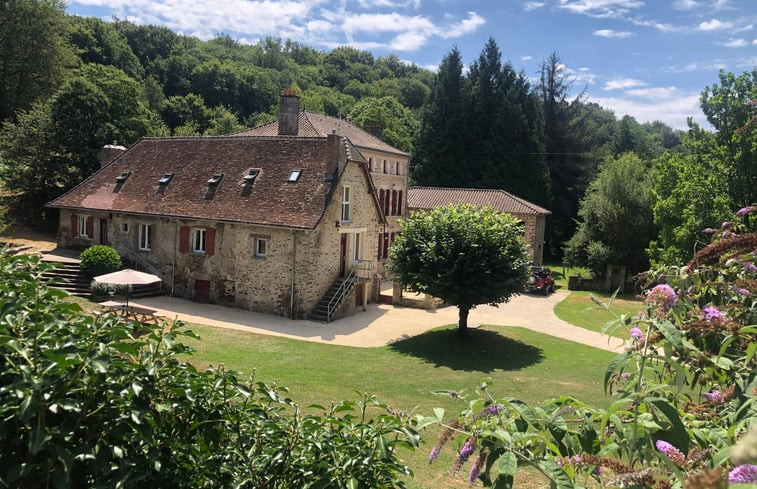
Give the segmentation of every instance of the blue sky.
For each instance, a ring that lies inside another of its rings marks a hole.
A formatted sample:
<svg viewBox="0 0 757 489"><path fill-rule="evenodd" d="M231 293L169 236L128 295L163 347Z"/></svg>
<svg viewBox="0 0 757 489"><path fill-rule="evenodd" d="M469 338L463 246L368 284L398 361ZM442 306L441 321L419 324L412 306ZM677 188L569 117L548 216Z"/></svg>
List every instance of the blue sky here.
<svg viewBox="0 0 757 489"><path fill-rule="evenodd" d="M265 36L286 37L325 51L344 44L371 51L377 56L394 54L402 59L435 70L443 56L457 45L467 66L478 56L489 37L495 38L502 52L503 59L536 80L541 61L556 50L576 91L586 88L588 99L614 111L619 118L628 113L641 122L661 120L674 127L684 129L688 115L705 122L697 101L703 87L717 83L719 68L736 73L757 69L757 0L402 0L67 0L67 13L100 17L109 21L114 16L140 24L163 25L181 33L207 39L222 32L250 44Z"/></svg>

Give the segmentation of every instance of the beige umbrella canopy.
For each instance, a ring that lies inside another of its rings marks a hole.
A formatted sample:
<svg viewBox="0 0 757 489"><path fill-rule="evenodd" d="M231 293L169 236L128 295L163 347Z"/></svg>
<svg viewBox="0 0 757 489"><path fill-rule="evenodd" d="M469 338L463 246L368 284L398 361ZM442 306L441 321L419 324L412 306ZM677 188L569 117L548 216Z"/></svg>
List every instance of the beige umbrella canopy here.
<svg viewBox="0 0 757 489"><path fill-rule="evenodd" d="M161 281L161 278L155 275L138 271L131 269L124 269L119 271L97 276L92 279L96 282L117 285L148 285ZM128 306L128 293L125 300Z"/></svg>

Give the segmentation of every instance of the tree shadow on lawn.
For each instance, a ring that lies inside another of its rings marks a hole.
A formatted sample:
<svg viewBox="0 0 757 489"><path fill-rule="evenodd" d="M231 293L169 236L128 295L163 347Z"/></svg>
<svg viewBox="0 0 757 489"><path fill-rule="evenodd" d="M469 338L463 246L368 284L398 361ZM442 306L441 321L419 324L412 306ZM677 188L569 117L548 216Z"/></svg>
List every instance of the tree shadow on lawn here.
<svg viewBox="0 0 757 489"><path fill-rule="evenodd" d="M419 358L438 367L446 367L459 371L476 371L489 373L496 370L511 371L519 370L541 362L544 358L542 349L505 336L497 332L483 329L469 330L468 337L459 337L456 328L451 328L432 330L420 335L398 341L389 345L390 349L403 355Z"/></svg>

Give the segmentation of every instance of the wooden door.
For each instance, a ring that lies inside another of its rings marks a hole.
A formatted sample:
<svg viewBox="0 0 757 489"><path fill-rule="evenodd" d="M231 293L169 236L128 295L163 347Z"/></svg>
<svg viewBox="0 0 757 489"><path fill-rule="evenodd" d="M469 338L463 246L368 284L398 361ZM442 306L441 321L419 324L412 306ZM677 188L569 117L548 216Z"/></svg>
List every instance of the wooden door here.
<svg viewBox="0 0 757 489"><path fill-rule="evenodd" d="M207 280L195 280L195 301L204 303L209 302L210 282Z"/></svg>
<svg viewBox="0 0 757 489"><path fill-rule="evenodd" d="M100 244L107 245L108 243L108 219L99 219L99 240Z"/></svg>
<svg viewBox="0 0 757 489"><path fill-rule="evenodd" d="M340 244L340 268L339 277L345 277L347 273L348 269L347 265L348 261L347 250L347 234L343 233L339 236L341 237Z"/></svg>

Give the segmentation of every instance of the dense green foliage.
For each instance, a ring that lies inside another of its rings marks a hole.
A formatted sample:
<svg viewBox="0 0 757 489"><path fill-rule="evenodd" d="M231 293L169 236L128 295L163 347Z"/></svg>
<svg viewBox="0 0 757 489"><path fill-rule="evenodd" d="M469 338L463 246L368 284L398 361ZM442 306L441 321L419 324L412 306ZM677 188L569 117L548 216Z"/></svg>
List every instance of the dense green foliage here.
<svg viewBox="0 0 757 489"><path fill-rule="evenodd" d="M648 168L634 153L628 153L616 158L608 157L601 167L596 179L591 182L580 204L578 230L566 244L565 259L567 264L588 266L594 277L605 277L607 265L625 265L628 273L634 274L646 270L649 264L645 251L646 245L657 236L652 214L652 197Z"/></svg>
<svg viewBox="0 0 757 489"><path fill-rule="evenodd" d="M480 304L496 304L506 302L514 295L521 291L528 275L528 260L521 223L511 215L500 213L488 207L478 209L469 205L456 205L436 208L428 212L414 212L403 224L403 231L390 248L390 269L402 286L414 292L431 294L459 308L459 334L467 335L467 317L470 309Z"/></svg>
<svg viewBox="0 0 757 489"><path fill-rule="evenodd" d="M621 315L604 327L605 332L625 332L628 346L609 364L604 375L604 387L614 400L608 409L599 409L565 395L531 406L514 397L492 397L487 381L479 386L480 398L469 400L460 415L447 419L443 410L437 410L434 416L422 419L418 426L438 423L445 427L428 460L433 461L446 443L455 438L459 439L454 471L471 459L470 482L480 479L486 486L513 487L517 470L528 465L542 472L553 488L568 489L583 487L704 489L729 486L728 482L757 482L754 465L757 461L757 329L757 234L741 234L745 227L737 225L704 248L684 267L670 267L650 272L644 314ZM740 214L757 213L756 206Z"/></svg>
<svg viewBox="0 0 757 489"><path fill-rule="evenodd" d="M0 432L0 485L7 487L43 488L122 487L200 488L207 487L265 488L320 487L348 488L405 487L400 478L410 470L397 459L396 447L416 445L418 436L407 421L391 414L371 396L362 396L358 402L342 401L329 407L311 406L306 415L281 386L265 384L218 367L201 371L179 360L178 355L192 353L180 340L194 335L179 324L146 327L111 314L94 316L83 313L78 305L64 301L65 292L45 287L41 275L52 266L34 257L0 255L0 416L4 420Z"/></svg>
<svg viewBox="0 0 757 489"><path fill-rule="evenodd" d="M82 272L92 277L109 273L114 272L121 269L122 265L121 257L116 249L106 245L93 245L84 250L80 255L80 265Z"/></svg>

